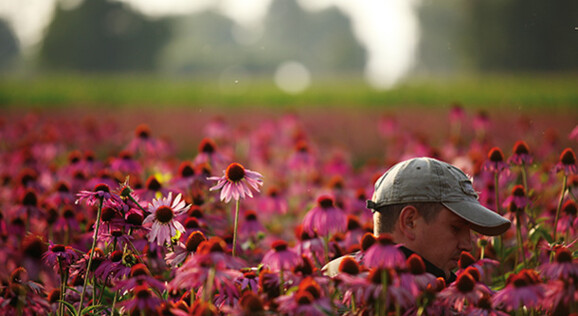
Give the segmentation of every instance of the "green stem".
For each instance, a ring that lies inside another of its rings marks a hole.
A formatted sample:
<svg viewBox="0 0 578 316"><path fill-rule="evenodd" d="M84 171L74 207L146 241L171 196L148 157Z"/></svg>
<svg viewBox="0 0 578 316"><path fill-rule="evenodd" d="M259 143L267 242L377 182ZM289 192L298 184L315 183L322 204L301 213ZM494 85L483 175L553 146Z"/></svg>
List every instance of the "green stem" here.
<svg viewBox="0 0 578 316"><path fill-rule="evenodd" d="M553 230L553 238L552 242L555 243L557 238L557 226L561 209L565 194L565 192L567 189L567 175L564 175L563 182L562 192L561 192L559 201L556 212Z"/></svg>
<svg viewBox="0 0 578 316"><path fill-rule="evenodd" d="M236 200L236 206L235 213L234 226L232 252L232 256L234 257L236 256L236 252L237 234L238 225L239 209L239 200Z"/></svg>
<svg viewBox="0 0 578 316"><path fill-rule="evenodd" d="M524 266L524 268L527 268L527 263L526 263L524 247L521 232L521 225L519 211L516 211L516 228L518 243L518 245L520 249L520 254L522 258ZM518 264L518 260L516 260L516 265Z"/></svg>
<svg viewBox="0 0 578 316"><path fill-rule="evenodd" d="M115 307L118 295L118 291L115 291L114 298L113 296L113 301L112 303L110 316L114 316Z"/></svg>
<svg viewBox="0 0 578 316"><path fill-rule="evenodd" d="M98 231L99 230L101 213L102 209L103 201L104 200L101 196L100 200L99 205L97 212L96 223L93 236L93 241L89 255L89 259L86 270L84 278L84 282L80 298L78 309L76 314L80 316L80 312L82 309L86 288L88 281L88 277L90 270L92 262L94 251L96 247Z"/></svg>

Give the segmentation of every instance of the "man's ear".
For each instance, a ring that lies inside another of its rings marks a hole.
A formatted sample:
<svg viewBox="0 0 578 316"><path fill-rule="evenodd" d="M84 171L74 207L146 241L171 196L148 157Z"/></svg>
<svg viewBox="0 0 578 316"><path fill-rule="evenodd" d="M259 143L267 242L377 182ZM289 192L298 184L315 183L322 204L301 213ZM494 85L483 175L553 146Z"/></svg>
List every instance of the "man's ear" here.
<svg viewBox="0 0 578 316"><path fill-rule="evenodd" d="M420 215L415 207L411 205L408 205L403 208L400 213L398 224L399 229L406 239L410 240L414 240L416 235L415 232L417 221Z"/></svg>

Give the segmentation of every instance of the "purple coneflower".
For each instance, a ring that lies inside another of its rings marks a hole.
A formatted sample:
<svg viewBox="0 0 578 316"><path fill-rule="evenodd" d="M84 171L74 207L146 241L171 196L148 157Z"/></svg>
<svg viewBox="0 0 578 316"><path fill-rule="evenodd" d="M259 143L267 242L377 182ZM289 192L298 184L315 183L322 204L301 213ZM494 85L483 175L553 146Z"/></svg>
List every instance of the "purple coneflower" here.
<svg viewBox="0 0 578 316"><path fill-rule="evenodd" d="M530 153L530 149L526 142L522 141L517 141L513 147L513 151L512 155L508 159L508 163L516 165L528 165L532 163L533 159Z"/></svg>
<svg viewBox="0 0 578 316"><path fill-rule="evenodd" d="M503 172L508 170L508 164L504 161L504 157L503 153L501 149L497 147L493 147L488 154L488 159L483 168L495 174L499 174Z"/></svg>
<svg viewBox="0 0 578 316"><path fill-rule="evenodd" d="M487 287L479 283L479 273L476 268L472 268L474 272L466 272L462 273L457 277L456 281L446 288L441 291L438 296L442 303L454 309L458 312L465 312L473 306L477 304L484 294L490 294Z"/></svg>
<svg viewBox="0 0 578 316"><path fill-rule="evenodd" d="M523 307L528 309L541 307L545 294L545 290L537 273L533 270L527 269L523 269L519 273L510 275L505 288L497 292L493 297L493 304L495 307L502 308L509 312L515 311Z"/></svg>
<svg viewBox="0 0 578 316"><path fill-rule="evenodd" d="M85 190L81 191L77 194L78 198L75 203L77 204L82 201L86 201L87 205L92 206L96 205L101 200L113 203L113 204L122 203L120 196L115 194L110 191L110 187L106 184L101 183L96 185L92 191L87 191Z"/></svg>
<svg viewBox="0 0 578 316"><path fill-rule="evenodd" d="M267 252L262 259L262 263L270 268L274 272L291 270L300 263L301 258L297 253L290 249L285 241L279 240L272 243L272 249Z"/></svg>
<svg viewBox="0 0 578 316"><path fill-rule="evenodd" d="M210 138L205 138L201 140L198 149L199 153L194 159L194 164L202 164L206 163L210 166L214 168L219 167L224 164L227 159L224 155L220 153L215 142Z"/></svg>
<svg viewBox="0 0 578 316"><path fill-rule="evenodd" d="M563 171L566 176L571 175L578 173L578 168L576 162L576 156L574 152L571 148L566 148L561 154L558 162L555 167L555 171L558 172Z"/></svg>
<svg viewBox="0 0 578 316"><path fill-rule="evenodd" d="M240 163L231 163L223 173L223 177L210 177L209 180L218 181L216 185L210 188L210 191L219 190L221 189L220 199L226 203L228 203L232 198L238 201L239 200L247 196L252 198L253 196L251 189L259 192L260 188L263 184L262 176L260 173L246 169Z"/></svg>
<svg viewBox="0 0 578 316"><path fill-rule="evenodd" d="M314 234L318 234L319 236L326 237L332 234L345 231L347 227L347 217L343 211L334 205L334 199L327 195L322 195L317 200L317 205L312 208L305 216L303 220L303 228L307 233Z"/></svg>
<svg viewBox="0 0 578 316"><path fill-rule="evenodd" d="M66 269L78 258L78 254L76 253L72 247L59 244L54 244L50 241L48 249L44 254L43 257L44 262L49 266L53 267L55 271L59 272L60 268L59 263L62 264L62 268Z"/></svg>
<svg viewBox="0 0 578 316"><path fill-rule="evenodd" d="M574 259L570 250L568 247L560 246L555 250L556 253L555 258L555 262L551 263L547 263L540 266L539 269L542 273L547 279L561 279L563 280L573 278L578 278L578 262Z"/></svg>
<svg viewBox="0 0 578 316"><path fill-rule="evenodd" d="M193 231L187 238L185 243L180 242L175 246L173 251L168 253L165 257L165 260L169 266L174 267L179 265L184 262L187 256L196 252L198 247L200 243L207 240L205 236L202 232L198 231Z"/></svg>
<svg viewBox="0 0 578 316"><path fill-rule="evenodd" d="M388 234L382 234L377 237L376 242L367 249L363 258L363 264L369 268L384 268L401 269L406 267L406 261L405 257L393 240L392 236Z"/></svg>
<svg viewBox="0 0 578 316"><path fill-rule="evenodd" d="M527 206L528 206L530 201L526 194L526 191L523 185L515 185L512 189L511 194L509 197L504 200L503 205L504 208L508 208L512 202L518 209L522 210Z"/></svg>
<svg viewBox="0 0 578 316"><path fill-rule="evenodd" d="M181 194L177 195L173 201L172 196L172 192L169 192L168 197L161 198L153 200L148 209L151 214L146 217L143 222L143 225L148 224L152 225L151 231L147 234L149 242L154 242L155 240L160 247L165 244L171 244L171 240L178 232L183 233L185 230L180 222L179 222L174 218L186 212L190 207L190 205L186 205L185 201L181 199Z"/></svg>

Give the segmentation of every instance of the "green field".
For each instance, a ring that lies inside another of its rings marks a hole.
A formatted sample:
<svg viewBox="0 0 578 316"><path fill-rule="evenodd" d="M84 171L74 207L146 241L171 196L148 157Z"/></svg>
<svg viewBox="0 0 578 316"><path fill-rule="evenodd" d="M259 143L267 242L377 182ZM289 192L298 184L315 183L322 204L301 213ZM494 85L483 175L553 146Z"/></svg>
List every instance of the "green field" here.
<svg viewBox="0 0 578 316"><path fill-rule="evenodd" d="M270 80L258 79L234 83L220 82L218 78L194 79L166 79L149 76L125 75L118 76L106 75L55 75L35 77L0 78L0 106L7 108L84 105L112 106L187 106L194 105L235 106L273 106L328 105L351 106L423 105L428 106L447 105L453 102L459 102L466 106L470 106L559 107L578 108L578 75L513 76L505 75L490 75L473 77L414 80L385 91L378 91L359 80L341 78L315 81L313 85L303 93L298 95L289 95L277 89Z"/></svg>

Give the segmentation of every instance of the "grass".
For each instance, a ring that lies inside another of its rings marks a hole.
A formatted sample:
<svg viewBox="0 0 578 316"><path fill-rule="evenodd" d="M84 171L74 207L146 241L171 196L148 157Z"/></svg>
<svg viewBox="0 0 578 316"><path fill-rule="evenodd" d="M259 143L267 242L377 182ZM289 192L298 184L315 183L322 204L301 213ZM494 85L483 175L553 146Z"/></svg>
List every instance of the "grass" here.
<svg viewBox="0 0 578 316"><path fill-rule="evenodd" d="M16 107L65 107L78 105L87 106L170 106L210 105L219 106L323 106L393 106L397 105L422 106L448 105L453 102L459 102L466 106L561 107L578 108L578 90L576 86L578 75L557 75L531 76L489 75L473 77L412 80L389 90L380 91L373 89L360 80L348 79L334 79L317 81L304 93L297 95L289 95L277 89L270 80L258 79L236 83L219 83L218 78L188 79L169 79L149 76L127 75L75 75L70 74L33 77L4 78L0 79L0 106L5 108Z"/></svg>

